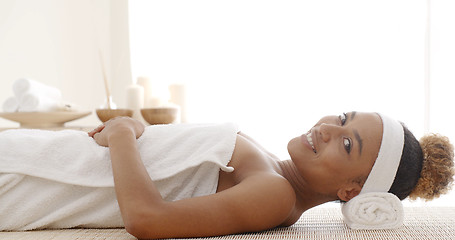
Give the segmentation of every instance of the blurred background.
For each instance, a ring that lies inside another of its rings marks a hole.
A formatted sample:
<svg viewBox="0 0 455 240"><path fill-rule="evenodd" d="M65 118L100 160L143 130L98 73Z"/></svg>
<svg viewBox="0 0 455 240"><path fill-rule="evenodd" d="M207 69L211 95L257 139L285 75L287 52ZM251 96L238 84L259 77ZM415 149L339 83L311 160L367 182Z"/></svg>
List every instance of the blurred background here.
<svg viewBox="0 0 455 240"><path fill-rule="evenodd" d="M391 116L405 123L418 139L428 132L440 133L455 141L454 113L451 106L455 103L455 27L455 2L451 0L331 0L309 1L243 0L221 1L69 0L0 0L0 103L12 95L11 85L19 78L31 78L60 89L63 99L91 112L104 103L106 97L99 55L101 51L114 102L121 108L127 105L127 87L135 83L138 77L146 77L165 100L169 98L167 86L178 84L185 87L185 122L238 122L241 130L251 136L282 159L288 159L286 147L288 140L309 130L322 116L352 111L377 111ZM95 126L100 123L96 114L67 123L66 126ZM412 205L450 205L455 197L453 193L430 203L417 202ZM0 127L18 127L18 123L0 118Z"/></svg>

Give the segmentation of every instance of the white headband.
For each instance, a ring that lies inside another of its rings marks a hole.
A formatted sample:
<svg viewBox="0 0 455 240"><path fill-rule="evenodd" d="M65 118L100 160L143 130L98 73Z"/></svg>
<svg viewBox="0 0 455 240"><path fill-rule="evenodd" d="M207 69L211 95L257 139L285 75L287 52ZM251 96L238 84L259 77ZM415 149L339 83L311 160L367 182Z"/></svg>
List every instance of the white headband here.
<svg viewBox="0 0 455 240"><path fill-rule="evenodd" d="M404 131L402 125L397 121L381 114L377 114L381 117L383 125L383 133L382 140L378 156L366 181L360 193L379 192L388 192L394 180L400 162L404 144Z"/></svg>

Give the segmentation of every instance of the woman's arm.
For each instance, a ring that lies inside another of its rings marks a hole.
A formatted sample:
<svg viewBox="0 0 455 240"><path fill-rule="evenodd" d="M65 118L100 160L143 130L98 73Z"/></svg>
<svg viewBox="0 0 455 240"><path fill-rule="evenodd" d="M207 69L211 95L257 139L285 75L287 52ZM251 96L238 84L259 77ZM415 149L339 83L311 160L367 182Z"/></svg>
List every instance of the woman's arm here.
<svg viewBox="0 0 455 240"><path fill-rule="evenodd" d="M127 119L107 123L103 130L97 134L92 134L97 142L109 146L114 174L115 188L123 220L127 231L139 238L201 237L262 230L277 226L285 220L293 206L295 198L293 189L285 179L269 173L260 173L247 178L235 186L219 193L206 196L193 198L172 202L165 202L149 176L140 158L136 144L138 132L134 130L135 123Z"/></svg>
<svg viewBox="0 0 455 240"><path fill-rule="evenodd" d="M162 203L163 199L150 178L141 160L139 152L137 148L136 139L140 137L144 130L143 124L131 118L117 118L108 122L88 134L96 140L99 145L109 147L113 171L116 194L123 220L127 229L129 223L133 222L138 213L135 211L143 211L136 206L140 206L152 204L158 206Z"/></svg>

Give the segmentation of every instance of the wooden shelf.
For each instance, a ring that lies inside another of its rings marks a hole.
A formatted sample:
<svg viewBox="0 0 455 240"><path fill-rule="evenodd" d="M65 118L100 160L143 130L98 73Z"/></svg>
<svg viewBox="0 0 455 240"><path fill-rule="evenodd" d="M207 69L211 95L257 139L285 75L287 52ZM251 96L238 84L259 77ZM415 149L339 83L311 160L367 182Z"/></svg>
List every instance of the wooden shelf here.
<svg viewBox="0 0 455 240"><path fill-rule="evenodd" d="M64 127L59 127L41 128L34 128L37 129L47 130L56 131L69 129L74 130L85 131L87 132L92 130L96 127L92 126L62 126ZM3 131L13 129L32 129L30 128L12 127L8 128L1 128L0 126L0 131Z"/></svg>

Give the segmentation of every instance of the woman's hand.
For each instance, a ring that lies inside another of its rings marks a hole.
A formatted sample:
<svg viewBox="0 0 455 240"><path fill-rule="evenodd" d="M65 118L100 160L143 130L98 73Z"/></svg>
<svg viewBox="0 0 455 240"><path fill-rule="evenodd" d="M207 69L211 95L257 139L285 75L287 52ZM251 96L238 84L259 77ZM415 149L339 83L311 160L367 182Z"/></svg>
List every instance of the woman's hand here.
<svg viewBox="0 0 455 240"><path fill-rule="evenodd" d="M108 121L89 132L88 135L94 139L100 146L109 147L109 139L113 134L120 133L120 134L125 131L131 131L136 135L136 139L140 137L144 131L145 125L139 121L128 117L118 117Z"/></svg>

